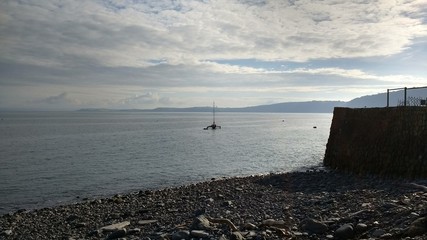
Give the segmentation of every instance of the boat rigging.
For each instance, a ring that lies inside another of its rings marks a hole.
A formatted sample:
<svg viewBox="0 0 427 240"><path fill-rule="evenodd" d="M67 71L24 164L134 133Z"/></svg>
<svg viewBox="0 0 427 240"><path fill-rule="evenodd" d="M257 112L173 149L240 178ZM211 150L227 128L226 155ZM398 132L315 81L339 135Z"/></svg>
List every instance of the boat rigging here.
<svg viewBox="0 0 427 240"><path fill-rule="evenodd" d="M216 128L221 129L221 126L217 125L216 126L215 119L215 102L213 102L213 123L205 128L204 129L204 130L208 130L210 128L213 130L218 129Z"/></svg>

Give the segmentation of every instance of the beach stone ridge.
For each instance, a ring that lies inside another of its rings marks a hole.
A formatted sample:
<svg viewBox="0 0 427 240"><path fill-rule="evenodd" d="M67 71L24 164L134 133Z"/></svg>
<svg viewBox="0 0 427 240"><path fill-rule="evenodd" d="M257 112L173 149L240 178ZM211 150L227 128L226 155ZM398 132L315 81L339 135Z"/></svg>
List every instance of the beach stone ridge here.
<svg viewBox="0 0 427 240"><path fill-rule="evenodd" d="M0 216L0 239L53 239L57 238L78 239L200 239L304 239L407 239L416 240L427 239L426 216L427 191L424 191L427 181L420 179L390 179L373 176L353 175L333 170L315 170L304 172L283 173L219 179L171 188L135 192L109 198L89 199L71 204L48 208L20 211Z"/></svg>

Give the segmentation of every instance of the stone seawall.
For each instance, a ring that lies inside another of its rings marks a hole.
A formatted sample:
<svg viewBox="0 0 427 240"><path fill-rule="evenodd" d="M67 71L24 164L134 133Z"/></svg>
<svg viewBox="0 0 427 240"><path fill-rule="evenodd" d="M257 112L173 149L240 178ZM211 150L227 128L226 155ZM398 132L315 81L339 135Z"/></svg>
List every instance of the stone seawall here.
<svg viewBox="0 0 427 240"><path fill-rule="evenodd" d="M370 173L398 177L427 177L427 107L393 107L391 108L363 108L359 109L341 108L335 108L324 160L324 164L329 167L357 173Z"/></svg>

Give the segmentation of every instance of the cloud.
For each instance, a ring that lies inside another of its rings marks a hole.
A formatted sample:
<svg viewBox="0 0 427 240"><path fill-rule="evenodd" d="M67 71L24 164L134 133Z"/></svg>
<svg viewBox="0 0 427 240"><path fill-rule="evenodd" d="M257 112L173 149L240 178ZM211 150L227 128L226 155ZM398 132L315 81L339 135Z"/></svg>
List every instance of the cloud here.
<svg viewBox="0 0 427 240"><path fill-rule="evenodd" d="M149 106L155 106L160 103L160 104L164 105L171 104L172 102L170 98L166 97L160 97L158 93L148 92L144 94L139 94L134 96L125 98L120 100L118 105L120 106L131 107L143 107L148 105Z"/></svg>
<svg viewBox="0 0 427 240"><path fill-rule="evenodd" d="M50 66L71 66L78 63L73 59L85 59L85 61L106 66L124 66L139 67L148 66L152 60L165 59L171 64L182 64L210 59L238 59L252 58L268 60L280 60L306 61L310 59L352 57L386 56L402 52L415 38L427 35L427 30L422 13L427 7L422 0L392 2L387 0L369 1L349 1L345 0L327 1L240 1L213 0L209 1L103 1L99 2L63 1L58 2L44 0L33 4L17 1L1 2L2 36L1 55L3 60Z"/></svg>
<svg viewBox="0 0 427 240"><path fill-rule="evenodd" d="M133 96L122 100L121 103L126 105L129 104L149 103L158 102L159 98L159 96L150 92L148 92L148 93L140 95Z"/></svg>
<svg viewBox="0 0 427 240"><path fill-rule="evenodd" d="M427 82L427 78L423 77L417 77L409 75L377 75L368 73L363 71L359 69L352 69L330 68L314 68L308 69L304 68L300 68L289 71L282 71L285 73L305 74L317 76L337 76L343 79L348 79L355 80L353 79L365 80L369 80L369 86L375 81L378 83L382 82L381 86L382 85L392 85L401 84L419 86L423 85Z"/></svg>
<svg viewBox="0 0 427 240"><path fill-rule="evenodd" d="M64 109L68 109L77 107L80 105L80 101L76 100L78 99L71 98L67 92L66 92L59 93L61 94L46 97L44 98L39 98L35 100L31 101L27 101L28 106L36 106L40 107L43 106L46 108L50 108L59 109L63 108Z"/></svg>
<svg viewBox="0 0 427 240"><path fill-rule="evenodd" d="M260 99L283 101L304 98L303 93L310 93L308 98L342 97L337 93L344 92L346 98L395 86L409 85L418 86L427 83L424 69L427 32L426 16L427 4L424 0L354 0L319 1L315 0L201 0L179 1L164 0L154 1L136 0L76 1L40 0L36 2L26 1L0 1L0 107L22 102L48 106L131 106L145 108L166 105L190 105L222 96L225 103L232 103L246 105ZM372 66L384 61L383 68L388 71L376 71L355 65L355 59L366 64L374 58ZM338 65L316 66L311 63L331 60L348 62L349 66ZM387 61L394 56L406 57L408 61L389 66ZM285 68L270 67L273 63L289 65ZM244 60L251 63L242 64Z"/></svg>
<svg viewBox="0 0 427 240"><path fill-rule="evenodd" d="M44 99L40 100L40 102L44 102L50 104L67 103L71 101L67 98L68 93L64 92L56 96L51 96Z"/></svg>

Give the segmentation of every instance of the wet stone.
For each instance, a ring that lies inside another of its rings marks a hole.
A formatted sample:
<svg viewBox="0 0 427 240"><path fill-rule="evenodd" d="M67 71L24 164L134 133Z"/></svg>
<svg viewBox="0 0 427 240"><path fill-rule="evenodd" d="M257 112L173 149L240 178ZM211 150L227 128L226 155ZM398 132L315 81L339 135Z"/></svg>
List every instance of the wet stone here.
<svg viewBox="0 0 427 240"><path fill-rule="evenodd" d="M239 232L232 232L230 239L231 240L243 240L245 239L241 233Z"/></svg>
<svg viewBox="0 0 427 240"><path fill-rule="evenodd" d="M355 227L355 231L359 233L366 231L368 228L368 226L366 224L362 223L358 223Z"/></svg>
<svg viewBox="0 0 427 240"><path fill-rule="evenodd" d="M181 230L181 231L176 232L172 234L171 238L172 240L176 240L189 239L190 237L190 232L185 230Z"/></svg>
<svg viewBox="0 0 427 240"><path fill-rule="evenodd" d="M194 218L191 228L191 229L200 230L208 230L213 229L211 228L209 220L203 215L201 215Z"/></svg>
<svg viewBox="0 0 427 240"><path fill-rule="evenodd" d="M373 231L371 235L371 236L375 238L379 238L380 237L386 233L384 230L380 229L377 229Z"/></svg>
<svg viewBox="0 0 427 240"><path fill-rule="evenodd" d="M140 233L141 231L141 229L139 228L132 228L134 229L129 229L127 234L130 235L135 235Z"/></svg>
<svg viewBox="0 0 427 240"><path fill-rule="evenodd" d="M191 236L201 238L205 238L209 237L209 233L202 230L193 230L190 232Z"/></svg>
<svg viewBox="0 0 427 240"><path fill-rule="evenodd" d="M126 229L120 229L122 230L118 230L113 232L109 235L107 237L108 240L113 239L121 238L126 236L127 232Z"/></svg>
<svg viewBox="0 0 427 240"><path fill-rule="evenodd" d="M413 221L406 231L406 235L412 237L422 235L427 232L427 217L417 218L414 222Z"/></svg>
<svg viewBox="0 0 427 240"><path fill-rule="evenodd" d="M78 217L80 216L75 215L71 215L67 217L66 220L68 222L72 222L80 218Z"/></svg>
<svg viewBox="0 0 427 240"><path fill-rule="evenodd" d="M148 219L150 220L142 220L138 221L138 225L145 225L155 223L159 221L152 219Z"/></svg>
<svg viewBox="0 0 427 240"><path fill-rule="evenodd" d="M323 223L317 220L311 219L306 219L301 222L301 229L307 232L312 233L323 233L327 231L328 229L328 227Z"/></svg>
<svg viewBox="0 0 427 240"><path fill-rule="evenodd" d="M335 231L335 237L339 239L349 239L353 238L354 234L354 230L352 225L350 224L345 224L343 225Z"/></svg>
<svg viewBox="0 0 427 240"><path fill-rule="evenodd" d="M123 222L117 223L105 226L100 229L103 231L107 231L105 232L111 231L115 231L120 230L129 225L130 225L130 222L129 221L125 221Z"/></svg>
<svg viewBox="0 0 427 240"><path fill-rule="evenodd" d="M87 224L84 222L80 222L75 224L75 228L82 228L86 226Z"/></svg>

